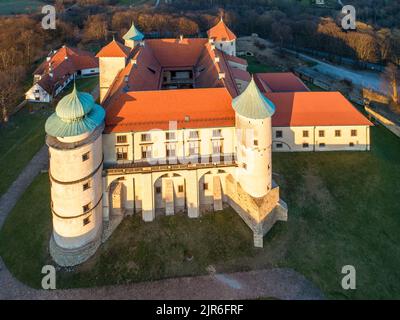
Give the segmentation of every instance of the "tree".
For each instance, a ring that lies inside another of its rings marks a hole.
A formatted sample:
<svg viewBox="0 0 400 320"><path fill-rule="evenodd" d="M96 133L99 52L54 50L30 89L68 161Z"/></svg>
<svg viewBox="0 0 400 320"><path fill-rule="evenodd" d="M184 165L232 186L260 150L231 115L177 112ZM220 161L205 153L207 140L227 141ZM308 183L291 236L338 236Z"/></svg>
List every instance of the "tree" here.
<svg viewBox="0 0 400 320"><path fill-rule="evenodd" d="M10 68L5 71L0 71L0 101L1 119L3 122L7 122L10 114L15 109L16 105L20 98L21 92L21 83L25 73L23 67L19 66Z"/></svg>
<svg viewBox="0 0 400 320"><path fill-rule="evenodd" d="M107 21L105 16L101 14L90 16L89 16L86 22L84 27L83 38L85 42L98 41L107 39L108 30L108 26Z"/></svg>
<svg viewBox="0 0 400 320"><path fill-rule="evenodd" d="M395 103L399 103L398 87L400 82L399 81L400 76L399 73L398 67L392 63L389 63L386 68L384 74L384 86L387 88L388 92L388 96L391 100L391 101Z"/></svg>

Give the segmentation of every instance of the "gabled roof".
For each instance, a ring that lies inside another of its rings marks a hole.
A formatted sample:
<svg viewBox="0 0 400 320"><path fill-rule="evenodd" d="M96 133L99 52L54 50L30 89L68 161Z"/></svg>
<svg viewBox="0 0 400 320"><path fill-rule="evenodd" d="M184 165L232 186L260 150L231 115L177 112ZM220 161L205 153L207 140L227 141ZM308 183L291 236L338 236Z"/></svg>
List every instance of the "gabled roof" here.
<svg viewBox="0 0 400 320"><path fill-rule="evenodd" d="M290 72L284 73L259 73L255 74L255 80L259 88L263 92L301 92L310 91L308 87L294 74Z"/></svg>
<svg viewBox="0 0 400 320"><path fill-rule="evenodd" d="M252 119L264 119L270 117L274 114L275 110L274 104L265 97L259 90L253 78L245 90L238 96L232 101L232 105L236 113L247 118Z"/></svg>
<svg viewBox="0 0 400 320"><path fill-rule="evenodd" d="M144 39L144 35L136 28L133 22L130 28L126 34L123 37L124 40L129 40L140 41Z"/></svg>
<svg viewBox="0 0 400 320"><path fill-rule="evenodd" d="M50 59L45 61L34 71L34 75L40 75L41 79L37 82L44 90L50 94L52 94L54 89L57 85L62 83L73 74L79 70L98 68L98 59L90 52L75 48L73 48L64 46L58 50L53 52L51 56L47 57Z"/></svg>
<svg viewBox="0 0 400 320"><path fill-rule="evenodd" d="M177 121L177 129L184 128L196 128L219 127L230 126L234 123L235 115L231 105L231 97L226 88L206 88L202 89L184 89L172 90L140 91L120 93L114 103L106 108L106 132L116 132L147 131L153 129L167 130L171 121Z"/></svg>
<svg viewBox="0 0 400 320"><path fill-rule="evenodd" d="M218 23L207 32L208 36L208 38L214 39L216 41L231 41L237 39L236 35L227 27L222 18L221 19Z"/></svg>
<svg viewBox="0 0 400 320"><path fill-rule="evenodd" d="M265 93L265 96L275 104L276 110L275 114L272 118L272 125L276 127L301 126L350 126L361 125L372 126L373 124L360 112L339 92L298 92L294 93Z"/></svg>
<svg viewBox="0 0 400 320"><path fill-rule="evenodd" d="M97 53L96 57L123 57L127 58L128 57L131 50L130 48L120 43L114 39L111 42L104 47Z"/></svg>

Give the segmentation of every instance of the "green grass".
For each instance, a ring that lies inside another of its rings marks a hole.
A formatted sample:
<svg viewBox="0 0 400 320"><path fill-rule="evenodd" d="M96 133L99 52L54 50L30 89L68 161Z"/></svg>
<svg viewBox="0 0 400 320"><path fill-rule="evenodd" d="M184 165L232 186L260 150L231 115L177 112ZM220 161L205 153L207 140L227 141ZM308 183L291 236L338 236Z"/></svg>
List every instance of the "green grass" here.
<svg viewBox="0 0 400 320"><path fill-rule="evenodd" d="M27 105L21 111L11 116L8 123L0 123L0 195L4 193L31 159L43 145L45 141L44 122L53 110L49 107L29 113Z"/></svg>
<svg viewBox="0 0 400 320"><path fill-rule="evenodd" d="M372 132L372 152L284 153L274 153L273 162L275 177L281 188L281 196L289 205L289 221L277 223L264 239L265 249L252 248L252 233L232 210L216 214L206 215L200 219L191 220L183 216L159 217L152 223L144 223L137 217L126 218L107 243L102 246L96 256L72 272L58 271L57 287L69 287L92 286L149 280L188 275L205 274L207 265L213 264L219 273L275 267L290 267L303 274L321 288L328 298L365 299L400 298L400 201L400 140L382 127L373 127ZM48 178L42 174L32 185L14 209L0 232L0 253L6 264L17 278L32 286L39 287L42 266L50 261L46 252L50 232L49 193ZM357 291L346 291L341 289L341 268L345 265L354 265L357 271ZM188 262L183 258L189 251L195 258Z"/></svg>
<svg viewBox="0 0 400 320"><path fill-rule="evenodd" d="M33 13L38 12L41 7L45 5L45 3L41 1L37 0L1 0L0 3L0 15L9 15L16 14L29 13Z"/></svg>
<svg viewBox="0 0 400 320"><path fill-rule="evenodd" d="M247 71L252 74L256 73L273 72L283 72L279 68L269 65L264 64L258 60L255 56L245 56L241 57L244 58L248 61L248 66Z"/></svg>
<svg viewBox="0 0 400 320"><path fill-rule="evenodd" d="M81 91L91 93L99 83L99 78L98 76L94 76L92 77L80 78L76 79L76 86L78 91ZM73 82L71 82L63 91L62 96L64 96L67 94L71 93L73 88Z"/></svg>

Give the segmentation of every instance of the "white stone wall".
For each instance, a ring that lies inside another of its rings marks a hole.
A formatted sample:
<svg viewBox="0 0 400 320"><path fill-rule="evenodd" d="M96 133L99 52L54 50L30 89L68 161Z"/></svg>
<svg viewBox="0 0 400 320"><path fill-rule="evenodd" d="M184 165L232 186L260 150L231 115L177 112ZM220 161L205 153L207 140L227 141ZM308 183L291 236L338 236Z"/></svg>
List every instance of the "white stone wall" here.
<svg viewBox="0 0 400 320"><path fill-rule="evenodd" d="M237 178L243 189L249 194L254 197L262 197L272 189L272 171L271 126L271 118L256 120L237 115L236 117L237 137L237 157L238 169Z"/></svg>
<svg viewBox="0 0 400 320"><path fill-rule="evenodd" d="M100 102L103 101L109 89L118 73L126 66L126 59L123 57L99 57L99 69L100 75L99 79L100 93Z"/></svg>
<svg viewBox="0 0 400 320"><path fill-rule="evenodd" d="M168 140L166 136L166 131L158 130L139 132L116 133L104 134L104 155L106 163L125 163L139 162L143 161L142 156L142 146L147 145L151 146L152 150L152 156L156 162L162 164L166 163L167 155L166 144L175 144L176 156L180 158L179 162L187 161L190 154L190 142L197 142L199 145L199 151L201 155L213 155L213 141L221 141L223 146L222 150L224 154L231 154L235 152L235 131L234 127L223 127L221 128L187 129L171 130L167 131L175 134L175 139ZM126 161L117 161L116 149L120 147L124 148L128 152ZM213 137L213 130L221 129L221 138ZM147 142L141 140L143 134L151 134L151 140ZM117 143L117 137L126 135L126 143ZM198 139L194 139L190 138L190 131L198 131Z"/></svg>
<svg viewBox="0 0 400 320"><path fill-rule="evenodd" d="M370 133L369 126L309 126L307 127L273 127L273 151L280 152L307 151L365 151L370 149ZM335 137L335 131L340 129L340 137ZM357 134L356 136L351 136L352 130L356 130ZM324 137L320 137L319 132L324 131ZM308 137L304 137L304 131L308 131ZM282 137L277 136L278 131L282 132ZM325 146L319 145L325 142ZM354 146L350 146L350 142L354 144Z"/></svg>
<svg viewBox="0 0 400 320"><path fill-rule="evenodd" d="M26 100L42 102L49 102L51 101L51 97L39 84L35 84L26 92L25 97ZM38 99L35 98L38 97Z"/></svg>
<svg viewBox="0 0 400 320"><path fill-rule="evenodd" d="M224 52L229 55L236 56L236 40L231 40L233 41L214 41L215 47L220 50Z"/></svg>
<svg viewBox="0 0 400 320"><path fill-rule="evenodd" d="M50 171L51 193L53 217L53 236L58 246L65 249L75 249L83 247L99 237L102 227L102 221L103 217L101 200L102 196L102 135L100 134L94 142L75 149L56 149L50 145L49 149L50 163ZM89 152L89 159L84 162L82 158L82 154ZM85 205L89 205L88 209L84 209Z"/></svg>

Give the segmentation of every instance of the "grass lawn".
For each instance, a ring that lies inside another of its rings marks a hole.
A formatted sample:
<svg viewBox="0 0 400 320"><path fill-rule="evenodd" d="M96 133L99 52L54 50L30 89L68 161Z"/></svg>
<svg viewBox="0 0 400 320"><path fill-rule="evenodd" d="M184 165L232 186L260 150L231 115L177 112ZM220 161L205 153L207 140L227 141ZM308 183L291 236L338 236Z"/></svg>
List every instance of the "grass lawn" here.
<svg viewBox="0 0 400 320"><path fill-rule="evenodd" d="M0 123L0 195L4 193L30 160L43 145L45 140L44 124L48 116L54 111L49 107L42 110L38 110L30 114L26 105L23 109L11 117L8 123Z"/></svg>
<svg viewBox="0 0 400 320"><path fill-rule="evenodd" d="M265 64L261 62L254 56L242 56L241 58L247 59L248 65L247 71L252 74L256 73L273 72L281 72L283 71L278 68L270 65Z"/></svg>
<svg viewBox="0 0 400 320"><path fill-rule="evenodd" d="M289 222L278 222L264 240L264 249L252 248L252 233L230 208L222 213L206 215L194 221L183 216L161 217L152 223L144 223L137 217L126 218L107 243L101 247L96 256L70 272L58 271L57 287L91 286L149 280L187 275L205 274L207 265L213 264L220 273L274 267L290 267L303 274L321 288L328 298L358 299L400 298L400 201L400 140L383 127L373 127L372 131L372 152L274 153L273 162L275 177L281 187L282 197L289 205ZM32 286L39 287L42 266L50 262L47 251L47 247L51 225L49 205L49 188L47 175L40 175L14 209L0 232L0 255L16 277ZM353 265L357 271L357 290L345 291L341 289L341 268L345 265ZM193 261L186 261L185 256L194 256Z"/></svg>
<svg viewBox="0 0 400 320"><path fill-rule="evenodd" d="M97 76L91 76L93 77L80 78L76 79L76 86L78 91L81 91L90 93L98 86L99 82L99 77ZM64 96L67 94L71 93L73 88L73 80L63 91L62 96Z"/></svg>
<svg viewBox="0 0 400 320"><path fill-rule="evenodd" d="M0 15L10 15L15 14L30 13L34 13L39 11L39 8L45 5L45 3L41 1L37 0L1 0L0 3Z"/></svg>

